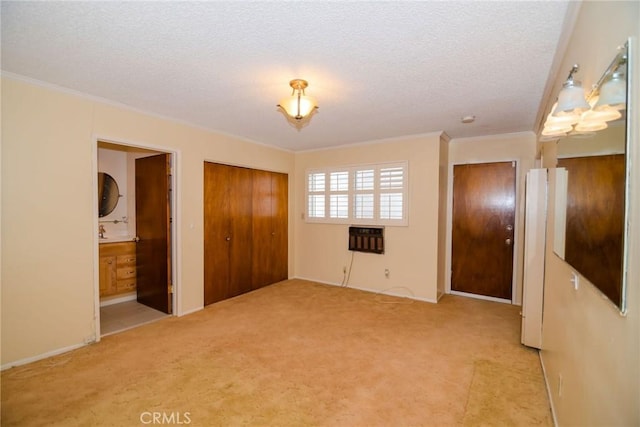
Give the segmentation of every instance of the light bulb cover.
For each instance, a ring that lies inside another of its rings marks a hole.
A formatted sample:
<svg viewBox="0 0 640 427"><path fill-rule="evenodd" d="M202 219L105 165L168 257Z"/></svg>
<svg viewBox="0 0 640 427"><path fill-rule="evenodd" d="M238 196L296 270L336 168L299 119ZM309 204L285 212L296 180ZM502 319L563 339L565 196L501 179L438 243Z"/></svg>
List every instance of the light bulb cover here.
<svg viewBox="0 0 640 427"><path fill-rule="evenodd" d="M613 73L611 79L605 82L600 89L600 95L598 100L594 107L594 111L601 111L610 108L617 110L622 110L626 109L626 95L627 85L623 73Z"/></svg>
<svg viewBox="0 0 640 427"><path fill-rule="evenodd" d="M600 110L589 110L582 114L580 118L580 122L606 122L615 120L619 119L622 115L618 110L610 108L603 108Z"/></svg>
<svg viewBox="0 0 640 427"><path fill-rule="evenodd" d="M556 127L551 126L549 127L545 126L542 131L541 134L544 136L563 136L567 133L573 130L573 127L570 125L565 125L567 126L561 127L560 126Z"/></svg>
<svg viewBox="0 0 640 427"><path fill-rule="evenodd" d="M552 115L556 117L579 115L590 108L590 107L585 98L585 94L580 82L569 79L563 84L563 88L559 94L556 108L553 110Z"/></svg>
<svg viewBox="0 0 640 427"><path fill-rule="evenodd" d="M545 122L544 127L553 126L561 126L574 125L580 120L580 116L576 114L570 115L557 116L553 116L550 112L547 117Z"/></svg>
<svg viewBox="0 0 640 427"><path fill-rule="evenodd" d="M593 132L608 128L607 123L603 121L599 122L595 121L589 121L585 122L579 122L575 127L576 132Z"/></svg>

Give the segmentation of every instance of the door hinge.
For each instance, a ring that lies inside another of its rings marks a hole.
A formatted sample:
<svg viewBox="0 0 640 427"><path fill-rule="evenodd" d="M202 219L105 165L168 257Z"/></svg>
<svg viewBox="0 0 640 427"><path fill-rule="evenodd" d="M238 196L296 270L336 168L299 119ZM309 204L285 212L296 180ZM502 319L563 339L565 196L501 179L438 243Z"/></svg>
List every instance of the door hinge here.
<svg viewBox="0 0 640 427"><path fill-rule="evenodd" d="M171 294L173 293L173 285L169 285L168 288L168 293Z"/></svg>

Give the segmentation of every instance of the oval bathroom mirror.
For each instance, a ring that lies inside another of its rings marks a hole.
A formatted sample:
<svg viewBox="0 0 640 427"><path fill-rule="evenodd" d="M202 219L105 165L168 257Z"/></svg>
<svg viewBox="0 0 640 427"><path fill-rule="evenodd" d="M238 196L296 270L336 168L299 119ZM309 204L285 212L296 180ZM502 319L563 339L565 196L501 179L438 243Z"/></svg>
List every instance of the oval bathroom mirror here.
<svg viewBox="0 0 640 427"><path fill-rule="evenodd" d="M119 189L117 183L113 177L106 173L100 172L98 174L98 207L99 217L103 217L111 213L117 205L119 197Z"/></svg>

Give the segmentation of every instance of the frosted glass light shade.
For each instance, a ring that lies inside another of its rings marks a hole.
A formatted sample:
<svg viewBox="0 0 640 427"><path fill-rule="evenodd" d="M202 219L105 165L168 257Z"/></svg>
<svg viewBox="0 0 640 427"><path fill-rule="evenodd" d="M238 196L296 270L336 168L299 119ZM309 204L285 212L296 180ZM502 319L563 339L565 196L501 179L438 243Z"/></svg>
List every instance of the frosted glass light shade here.
<svg viewBox="0 0 640 427"><path fill-rule="evenodd" d="M598 131L604 129L608 127L607 123L603 121L599 122L595 121L588 121L586 122L581 122L576 125L575 130L578 132L593 132Z"/></svg>
<svg viewBox="0 0 640 427"><path fill-rule="evenodd" d="M580 120L580 116L577 114L557 116L553 116L552 112L556 109L557 103L555 103L551 111L548 115L546 119L544 127L553 126L564 125L562 126L572 125L576 123Z"/></svg>
<svg viewBox="0 0 640 427"><path fill-rule="evenodd" d="M309 115L317 107L317 103L315 98L304 95L300 93L296 93L292 95L281 99L278 105L292 118L299 120Z"/></svg>
<svg viewBox="0 0 640 427"><path fill-rule="evenodd" d="M580 119L580 122L606 122L616 120L621 117L621 113L618 110L610 108L603 108L597 111L593 110L590 110L583 113Z"/></svg>
<svg viewBox="0 0 640 427"><path fill-rule="evenodd" d="M609 80L603 84L600 90L600 96L594 107L594 111L600 111L604 109L611 108L618 110L624 110L626 107L626 82L623 75L620 73L614 73L610 80Z"/></svg>
<svg viewBox="0 0 640 427"><path fill-rule="evenodd" d="M579 115L590 108L590 107L585 98L584 92L580 83L572 80L569 80L563 84L563 88L559 94L557 105L552 114L555 117L559 117L569 115Z"/></svg>
<svg viewBox="0 0 640 427"><path fill-rule="evenodd" d="M564 125L545 125L541 133L544 136L563 136L567 133L573 130L573 126L570 124L566 124Z"/></svg>

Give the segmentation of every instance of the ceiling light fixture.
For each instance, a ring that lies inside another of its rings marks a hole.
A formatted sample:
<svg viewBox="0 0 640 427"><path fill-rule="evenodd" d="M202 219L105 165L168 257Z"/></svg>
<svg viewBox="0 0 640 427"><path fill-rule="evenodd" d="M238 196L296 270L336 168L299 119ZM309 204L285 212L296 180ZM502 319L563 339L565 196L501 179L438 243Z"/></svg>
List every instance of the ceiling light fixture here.
<svg viewBox="0 0 640 427"><path fill-rule="evenodd" d="M289 97L282 98L277 106L281 108L288 116L299 122L313 114L318 108L316 99L305 94L305 90L308 85L308 81L301 79L293 79L289 84L293 90L292 93Z"/></svg>

